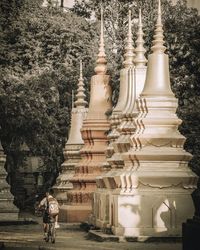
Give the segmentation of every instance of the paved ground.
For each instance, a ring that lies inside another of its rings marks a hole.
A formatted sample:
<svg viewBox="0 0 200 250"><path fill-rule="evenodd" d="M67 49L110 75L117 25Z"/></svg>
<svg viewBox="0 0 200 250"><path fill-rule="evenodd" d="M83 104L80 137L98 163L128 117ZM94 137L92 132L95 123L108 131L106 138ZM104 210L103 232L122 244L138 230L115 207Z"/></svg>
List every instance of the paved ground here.
<svg viewBox="0 0 200 250"><path fill-rule="evenodd" d="M179 242L157 242L147 243L125 242L99 242L88 238L88 233L82 230L76 225L60 224L61 227L57 230L56 242L55 244L49 243L44 242L43 238L42 229L41 218L36 218L38 223L37 224L19 225L0 225L0 241L4 245L0 244L0 249L4 249L9 250L13 249L20 250L24 250L41 249L39 250L49 249L53 250L55 249L62 250L60 249L75 250L109 250L113 249L128 250L181 250L183 245Z"/></svg>

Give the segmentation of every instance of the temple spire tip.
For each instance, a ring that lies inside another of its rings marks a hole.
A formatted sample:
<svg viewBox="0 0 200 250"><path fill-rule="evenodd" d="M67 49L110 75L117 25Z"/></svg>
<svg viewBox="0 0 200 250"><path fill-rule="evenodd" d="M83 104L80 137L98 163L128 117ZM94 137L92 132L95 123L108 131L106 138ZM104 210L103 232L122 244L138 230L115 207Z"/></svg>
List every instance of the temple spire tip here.
<svg viewBox="0 0 200 250"><path fill-rule="evenodd" d="M144 32L143 34L142 14L141 9L139 9L139 15L138 24L138 28L136 44L135 54L136 54L134 61L136 67L142 67L146 65L147 61L146 56L145 58L145 53L146 51L144 47L144 42L143 38Z"/></svg>
<svg viewBox="0 0 200 250"><path fill-rule="evenodd" d="M95 70L96 74L105 74L107 70L107 64L105 51L104 44L104 30L103 13L103 8L101 4L101 26L100 39L99 52L97 58L98 56L96 63L97 63L97 67L96 65Z"/></svg>
<svg viewBox="0 0 200 250"><path fill-rule="evenodd" d="M82 71L82 60L80 60L80 78L84 77L83 76Z"/></svg>
<svg viewBox="0 0 200 250"><path fill-rule="evenodd" d="M142 25L142 20L141 7L139 10L139 25Z"/></svg>
<svg viewBox="0 0 200 250"><path fill-rule="evenodd" d="M75 107L86 107L87 103L85 100L85 90L83 80L83 67L82 60L80 60L80 76L78 82L78 87L76 96Z"/></svg>
<svg viewBox="0 0 200 250"><path fill-rule="evenodd" d="M123 65L124 63L125 68L129 67L133 65L134 52L133 52L134 50L132 36L132 32L131 28L132 30L131 17L131 10L129 10L128 13L128 28L127 41L125 49L124 60Z"/></svg>
<svg viewBox="0 0 200 250"><path fill-rule="evenodd" d="M162 20L161 2L160 0L159 0L158 1L158 15L156 25L155 33L153 43L153 45L151 49L153 52L154 53L164 53L166 49L166 47L164 45L164 40Z"/></svg>

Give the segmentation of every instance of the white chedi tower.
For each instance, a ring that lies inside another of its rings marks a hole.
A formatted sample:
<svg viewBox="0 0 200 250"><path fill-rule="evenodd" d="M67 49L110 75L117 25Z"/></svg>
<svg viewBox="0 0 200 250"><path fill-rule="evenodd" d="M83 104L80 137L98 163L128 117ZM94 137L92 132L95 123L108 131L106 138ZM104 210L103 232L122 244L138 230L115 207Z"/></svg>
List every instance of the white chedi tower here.
<svg viewBox="0 0 200 250"><path fill-rule="evenodd" d="M135 132L136 126L134 120L138 113L135 104L136 99L143 90L146 73L146 62L143 36L141 11L139 12L138 33L137 31L136 49L134 49L133 44L131 26L131 12L129 9L128 20L128 31L125 49L124 60L123 64L124 66L120 71L120 87L119 98L116 106L113 110L110 120L111 127L111 131L108 136L109 144L106 151L108 164L112 168L109 172L99 175L96 179L98 189L94 195L94 211L95 225L102 228L109 228L110 226L109 218L110 214L109 209L109 197L110 193L108 189L112 188L114 176L120 175L124 168L124 161L121 154L128 151L131 145L130 140L131 135ZM136 50L136 56L134 53Z"/></svg>
<svg viewBox="0 0 200 250"><path fill-rule="evenodd" d="M81 159L77 165L75 171L75 175L70 180L73 185L73 189L68 192L69 201L68 212L68 222L77 222L88 221L88 217L91 217L93 194L96 189L96 182L95 178L101 173L107 170L103 164L106 160L105 151L108 143L107 134L106 134L110 127L110 126L106 112L111 109L111 88L109 82L110 77L107 73L107 63L104 45L104 36L103 13L103 9L101 9L101 26L99 50L97 57L95 71L95 75L93 75L91 79L90 98L88 112L83 124L81 131L82 137L84 141L84 146L80 151L81 155Z"/></svg>
<svg viewBox="0 0 200 250"><path fill-rule="evenodd" d="M136 48L134 49L132 44L131 21L131 13L129 10L129 26L127 40L127 45L125 49L125 53L124 57L125 59L124 64L125 68L121 70L120 75L120 93L117 105L114 109L112 115L114 121L118 120L118 125L116 129L115 129L118 133L118 137L113 141L112 145L114 150L113 151L112 157L108 158L108 162L113 166L111 167L124 168L124 163L122 157L122 153L128 151L130 147L130 137L135 131L136 125L134 120L138 112L136 108L135 101L139 96L144 86L146 75L146 65L147 61L145 57L145 52L143 36L144 34L142 30L142 22L141 9L139 12L137 39L136 42Z"/></svg>
<svg viewBox="0 0 200 250"><path fill-rule="evenodd" d="M75 172L75 168L80 159L81 159L80 154L80 149L83 147L84 143L82 139L81 132L82 125L85 118L87 114L88 109L86 107L87 103L85 99L86 98L85 93L83 78L82 69L82 61L80 61L80 75L78 83L78 87L76 96L76 100L72 109L71 114L71 124L68 139L66 143L63 151L65 160L61 166L61 172L56 181L56 185L53 187L55 192L56 197L61 207L59 216L59 220L66 221L66 205L68 202L67 191L73 188L73 184L69 181L73 176Z"/></svg>
<svg viewBox="0 0 200 250"><path fill-rule="evenodd" d="M181 120L177 117L176 112L178 102L173 93L170 86L169 67L169 61L168 56L165 52L164 39L161 18L161 6L159 0L158 9L158 15L153 43L152 52L148 58L147 74L144 88L140 96L137 101L138 115L134 122L137 124L135 133L131 137L131 149L122 155L125 166L124 172L110 180L113 184L113 188L110 192L110 222L113 233L117 235L137 238L144 237L174 237L181 236L182 223L189 217L193 216L194 210L191 194L194 190L198 179L188 166L188 162L192 156L183 149L185 138L178 130Z"/></svg>
<svg viewBox="0 0 200 250"><path fill-rule="evenodd" d="M116 156L113 161L113 155L115 155L114 146L115 141L120 137L119 127L122 122L123 118L126 119L123 115L123 110L125 110L128 104L127 101L133 94L133 85L134 83L129 80L130 70L133 65L134 51L132 36L131 25L131 12L129 9L128 20L128 30L123 64L124 66L120 71L120 86L119 97L118 102L116 106L113 110L110 120L111 131L108 135L109 143L106 149L106 154L107 158L104 164L106 166L112 167L110 171L103 173L96 177L97 189L94 193L93 208L93 219L92 223L101 228L105 228L107 223L109 210L108 209L108 200L109 196L108 191L105 187L105 183L103 181L103 177L112 175L115 170L112 166L114 164L120 164L119 160L116 161Z"/></svg>

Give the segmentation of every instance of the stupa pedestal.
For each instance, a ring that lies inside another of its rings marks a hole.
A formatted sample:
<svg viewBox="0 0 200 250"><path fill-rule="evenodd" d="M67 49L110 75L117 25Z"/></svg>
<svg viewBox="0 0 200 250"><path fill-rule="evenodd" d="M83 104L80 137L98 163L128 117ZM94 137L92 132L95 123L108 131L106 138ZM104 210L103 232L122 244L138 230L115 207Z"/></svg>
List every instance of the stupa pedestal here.
<svg viewBox="0 0 200 250"><path fill-rule="evenodd" d="M87 103L85 100L84 88L82 72L82 62L80 62L80 76L78 84L78 88L76 96L75 107L72 108L71 117L71 125L68 139L65 145L64 152L64 158L65 160L61 166L61 172L58 177L56 181L56 185L53 187L55 192L56 199L58 200L60 207L59 217L59 221L68 222L72 221L68 211L68 204L71 202L68 196L67 191L72 189L73 185L69 180L74 176L76 167L81 158L80 151L84 143L80 131L82 127L83 121L85 118L88 111L86 107Z"/></svg>
<svg viewBox="0 0 200 250"><path fill-rule="evenodd" d="M92 212L92 208L93 194L96 189L96 182L95 178L103 172L107 170L103 163L106 161L105 152L108 141L106 134L110 127L108 119L106 115L107 110L111 109L111 91L109 83L109 77L106 73L107 69L105 56L103 34L103 25L102 12L101 15L101 35L99 52L97 61L97 65L95 68L96 75L92 77L91 81L90 100L88 112L87 116L83 123L83 126L81 130L82 137L84 141L84 147L80 150L81 156L81 160L76 167L74 177L70 179L73 185L73 189L68 192L68 195L70 202L68 209L69 218L71 222L77 222L86 221Z"/></svg>
<svg viewBox="0 0 200 250"><path fill-rule="evenodd" d="M1 143L0 144L0 221L14 221L18 220L18 214L19 210L17 209L13 203L14 199L14 198L10 191L10 186L7 182L6 179L7 175L6 171L4 167L6 160L6 156L3 151L3 149Z"/></svg>

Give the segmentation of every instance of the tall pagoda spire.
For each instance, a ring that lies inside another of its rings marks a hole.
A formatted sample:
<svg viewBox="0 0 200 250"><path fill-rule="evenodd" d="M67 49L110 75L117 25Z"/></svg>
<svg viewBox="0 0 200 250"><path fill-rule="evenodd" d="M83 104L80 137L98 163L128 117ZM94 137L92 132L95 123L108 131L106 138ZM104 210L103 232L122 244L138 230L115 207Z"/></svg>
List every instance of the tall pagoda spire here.
<svg viewBox="0 0 200 250"><path fill-rule="evenodd" d="M158 0L158 15L156 25L155 33L153 43L153 47L152 45L151 49L153 52L154 53L164 53L166 49L166 47L164 45L164 40L162 20L161 13L161 2L162 1Z"/></svg>
<svg viewBox="0 0 200 250"><path fill-rule="evenodd" d="M136 66L136 67L141 66L145 66L147 61L146 56L145 58L145 53L146 51L144 47L144 43L143 36L144 35L142 27L143 27L142 20L142 18L141 9L139 9L139 17L138 28L136 44L135 55L136 53L135 57L134 62Z"/></svg>
<svg viewBox="0 0 200 250"><path fill-rule="evenodd" d="M107 63L105 51L104 44L104 31L103 14L103 9L101 5L101 28L100 39L99 52L97 58L96 64L97 62L97 64L95 68L95 72L97 75L102 74L106 74L107 68Z"/></svg>
<svg viewBox="0 0 200 250"><path fill-rule="evenodd" d="M81 134L81 130L83 121L86 117L88 109L86 107L87 103L85 100L85 92L83 80L82 67L82 61L80 61L80 74L78 82L78 87L76 96L76 100L73 107L73 99L72 101L71 122L69 134L63 151L64 157L64 161L61 166L61 171L56 181L56 185L54 185L54 189L56 198L60 204L61 208L59 215L60 221L66 221L67 209L67 205L68 199L66 193L67 191L72 189L72 183L70 183L70 179L74 175L76 166L81 158L80 153L81 148L82 148L84 143Z"/></svg>
<svg viewBox="0 0 200 250"><path fill-rule="evenodd" d="M125 68L127 68L133 65L134 52L133 52L134 50L132 37L132 33L131 28L132 28L131 19L131 10L129 10L128 17L128 28L127 41L125 49L124 60L123 65L124 63Z"/></svg>
<svg viewBox="0 0 200 250"><path fill-rule="evenodd" d="M104 163L106 160L105 152L108 142L108 140L106 132L110 129L110 126L106 112L112 108L111 99L111 90L109 82L109 75L106 74L107 66L106 56L104 46L103 11L101 7L101 26L99 52L96 60L95 74L91 77L90 97L88 113L83 123L81 133L84 144L83 148L80 150L81 158L76 167L74 176L70 180L73 185L72 190L69 190L67 194L68 200L68 208L69 222L79 222L87 220L92 211L93 198L93 194L96 188L96 177L102 172L107 171L107 168L105 168Z"/></svg>
<svg viewBox="0 0 200 250"><path fill-rule="evenodd" d="M146 80L144 88L142 92L142 96L150 95L153 96L161 96L165 95L170 96L174 96L174 95L171 89L170 79L169 72L169 60L168 55L164 53L166 49L164 45L164 40L162 20L161 13L161 4L160 0L158 0L158 14L157 21L155 27L155 33L153 39L153 45L151 48L152 52L153 53L149 55L147 73Z"/></svg>
<svg viewBox="0 0 200 250"><path fill-rule="evenodd" d="M81 107L86 107L87 103L88 102L84 99L86 98L84 85L83 81L82 66L82 60L80 60L80 75L78 83L78 87L76 97L75 106L76 108Z"/></svg>

